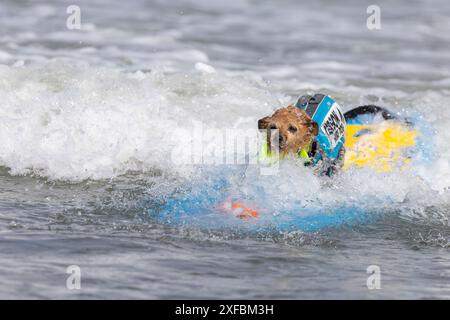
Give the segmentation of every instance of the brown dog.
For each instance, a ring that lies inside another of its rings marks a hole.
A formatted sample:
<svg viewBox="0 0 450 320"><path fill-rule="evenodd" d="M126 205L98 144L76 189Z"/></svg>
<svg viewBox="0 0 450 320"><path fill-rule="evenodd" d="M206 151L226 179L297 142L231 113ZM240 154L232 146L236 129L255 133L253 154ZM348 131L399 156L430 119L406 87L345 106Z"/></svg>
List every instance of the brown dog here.
<svg viewBox="0 0 450 320"><path fill-rule="evenodd" d="M270 151L279 151L281 155L286 155L290 153L296 154L303 148L309 148L317 135L319 130L317 123L311 120L304 110L298 108L291 105L287 107L276 110L272 116L261 118L263 119L258 120L258 129L268 129L267 140L268 147ZM274 141L277 135L271 135L271 129L278 129L278 141ZM274 149L278 142L278 150L274 150Z"/></svg>

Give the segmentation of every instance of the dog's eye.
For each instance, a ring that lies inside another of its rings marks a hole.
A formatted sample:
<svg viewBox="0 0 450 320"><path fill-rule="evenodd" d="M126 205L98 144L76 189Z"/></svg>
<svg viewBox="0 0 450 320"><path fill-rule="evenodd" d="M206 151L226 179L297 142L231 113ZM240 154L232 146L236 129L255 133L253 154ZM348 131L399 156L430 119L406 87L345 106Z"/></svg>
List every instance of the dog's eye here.
<svg viewBox="0 0 450 320"><path fill-rule="evenodd" d="M270 125L269 129L274 130L278 129L277 128L275 124L271 124L273 125Z"/></svg>
<svg viewBox="0 0 450 320"><path fill-rule="evenodd" d="M297 128L293 126L289 126L288 131L292 133L293 134L297 132Z"/></svg>

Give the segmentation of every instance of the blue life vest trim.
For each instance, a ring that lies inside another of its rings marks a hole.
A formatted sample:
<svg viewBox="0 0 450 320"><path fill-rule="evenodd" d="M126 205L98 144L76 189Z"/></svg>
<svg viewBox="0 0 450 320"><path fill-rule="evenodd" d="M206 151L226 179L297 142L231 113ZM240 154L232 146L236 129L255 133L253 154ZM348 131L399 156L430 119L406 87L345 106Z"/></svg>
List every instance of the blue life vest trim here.
<svg viewBox="0 0 450 320"><path fill-rule="evenodd" d="M318 94L305 103L304 98L302 103L297 103L296 106L305 110L312 119L314 121L319 125L319 131L316 140L318 144L328 157L333 160L338 158L340 149L344 144L344 135L346 123L344 115L340 107L331 97ZM320 159L320 158L314 159L317 163ZM301 101L302 97L298 100Z"/></svg>

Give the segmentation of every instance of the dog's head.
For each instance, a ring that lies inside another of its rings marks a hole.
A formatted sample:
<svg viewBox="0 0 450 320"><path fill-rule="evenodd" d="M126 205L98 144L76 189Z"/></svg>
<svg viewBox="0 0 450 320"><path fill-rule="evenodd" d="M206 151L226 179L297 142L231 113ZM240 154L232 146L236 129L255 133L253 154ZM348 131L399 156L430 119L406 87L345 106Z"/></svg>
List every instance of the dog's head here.
<svg viewBox="0 0 450 320"><path fill-rule="evenodd" d="M263 119L258 120L258 129L267 129L267 143L271 151L275 151L274 146L278 143L278 151L283 154L296 153L302 148L309 146L319 131L318 125L307 115L305 111L294 106L290 106L276 110L272 116L261 118ZM276 139L276 135L272 135L270 131L275 129L278 129L278 141L274 141Z"/></svg>

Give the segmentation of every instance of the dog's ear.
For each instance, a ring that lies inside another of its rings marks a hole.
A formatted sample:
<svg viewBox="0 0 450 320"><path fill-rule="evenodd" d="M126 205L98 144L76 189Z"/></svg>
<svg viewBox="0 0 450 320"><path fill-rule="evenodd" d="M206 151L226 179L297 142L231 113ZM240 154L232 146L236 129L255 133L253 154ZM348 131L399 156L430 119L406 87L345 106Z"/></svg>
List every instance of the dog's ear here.
<svg viewBox="0 0 450 320"><path fill-rule="evenodd" d="M272 119L270 119L272 118L267 116L263 118L258 120L258 129L267 129L268 126Z"/></svg>
<svg viewBox="0 0 450 320"><path fill-rule="evenodd" d="M317 123L313 121L312 121L309 123L311 132L314 136L317 136L319 132L319 127Z"/></svg>

